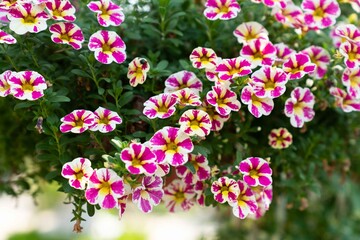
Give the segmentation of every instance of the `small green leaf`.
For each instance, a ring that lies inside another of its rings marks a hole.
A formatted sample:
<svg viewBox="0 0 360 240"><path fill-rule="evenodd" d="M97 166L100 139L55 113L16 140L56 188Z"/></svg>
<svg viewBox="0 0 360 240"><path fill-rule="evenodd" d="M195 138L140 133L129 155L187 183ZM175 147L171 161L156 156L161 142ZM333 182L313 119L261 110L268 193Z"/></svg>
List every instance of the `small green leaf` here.
<svg viewBox="0 0 360 240"><path fill-rule="evenodd" d="M65 96L55 95L56 96L52 96L47 99L48 101L56 103L54 102L70 102L71 100L71 99Z"/></svg>
<svg viewBox="0 0 360 240"><path fill-rule="evenodd" d="M160 70L158 71L163 70L168 66L168 61L167 60L163 60L161 61L157 64L157 65L155 69Z"/></svg>
<svg viewBox="0 0 360 240"><path fill-rule="evenodd" d="M192 172L190 173L196 174L196 170L194 166L191 162L188 162L184 165Z"/></svg>
<svg viewBox="0 0 360 240"><path fill-rule="evenodd" d="M134 96L133 97L133 92L127 92L125 93L120 97L119 102L120 107L121 107L132 101L132 100Z"/></svg>
<svg viewBox="0 0 360 240"><path fill-rule="evenodd" d="M192 153L194 154L198 154L199 153L204 156L207 157L211 152L208 148L201 146L198 145L194 146L194 149Z"/></svg>
<svg viewBox="0 0 360 240"><path fill-rule="evenodd" d="M94 216L95 212L95 206L87 202L87 212L90 217Z"/></svg>
<svg viewBox="0 0 360 240"><path fill-rule="evenodd" d="M36 102L32 102L28 101L30 102L23 102L19 103L14 106L14 110L22 109L23 108L27 108L32 106L36 104Z"/></svg>

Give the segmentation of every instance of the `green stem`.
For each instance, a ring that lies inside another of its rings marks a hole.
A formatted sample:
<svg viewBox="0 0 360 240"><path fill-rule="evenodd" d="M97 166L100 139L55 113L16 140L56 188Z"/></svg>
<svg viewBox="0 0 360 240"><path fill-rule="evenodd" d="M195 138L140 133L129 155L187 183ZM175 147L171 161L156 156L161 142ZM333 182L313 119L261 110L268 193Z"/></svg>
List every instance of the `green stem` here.
<svg viewBox="0 0 360 240"><path fill-rule="evenodd" d="M92 138L96 141L97 145L99 145L102 151L104 151L106 153L105 147L104 149L102 142L101 144L101 142L97 137L95 133L90 131L90 134Z"/></svg>
<svg viewBox="0 0 360 240"><path fill-rule="evenodd" d="M3 50L7 60L8 60L14 69L18 72L19 72L19 69L15 64L12 59L12 57L11 59L7 53L7 48L2 44L1 46Z"/></svg>

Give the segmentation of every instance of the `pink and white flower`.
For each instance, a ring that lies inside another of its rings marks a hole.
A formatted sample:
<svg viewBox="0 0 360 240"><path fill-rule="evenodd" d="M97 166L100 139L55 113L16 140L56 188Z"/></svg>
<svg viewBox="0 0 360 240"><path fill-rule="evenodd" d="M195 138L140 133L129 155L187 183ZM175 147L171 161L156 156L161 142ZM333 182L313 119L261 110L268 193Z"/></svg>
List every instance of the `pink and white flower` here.
<svg viewBox="0 0 360 240"><path fill-rule="evenodd" d="M248 109L251 114L257 118L260 118L262 115L267 116L271 113L274 107L274 103L272 99L273 98L264 97L266 98L260 98L256 96L252 87L250 86L245 86L242 90L241 96L241 100L244 104L248 105Z"/></svg>
<svg viewBox="0 0 360 240"><path fill-rule="evenodd" d="M208 135L209 135L210 131L212 125L210 117L205 111L201 110L190 109L186 111L180 116L179 123L180 127L180 131L181 130L190 136L195 136L204 137Z"/></svg>
<svg viewBox="0 0 360 240"><path fill-rule="evenodd" d="M243 44L247 44L251 41L260 38L268 40L268 36L269 34L268 32L260 23L256 22L245 22L236 27L236 28L233 32L233 34L237 39L239 43Z"/></svg>
<svg viewBox="0 0 360 240"><path fill-rule="evenodd" d="M286 8L288 1L289 0L260 0L262 1L265 6L266 4L266 6L271 8L278 7L282 9Z"/></svg>
<svg viewBox="0 0 360 240"><path fill-rule="evenodd" d="M252 214L249 214L249 217L253 218L258 219L263 216L269 208L270 203L271 205L272 197L272 185L269 186L265 188L260 186L254 187L251 188L255 196L258 207L256 213Z"/></svg>
<svg viewBox="0 0 360 240"><path fill-rule="evenodd" d="M125 195L117 199L117 207L119 210L119 215L118 213L119 219L120 221L126 209L127 202L128 196L129 195Z"/></svg>
<svg viewBox="0 0 360 240"><path fill-rule="evenodd" d="M142 180L142 182L141 186L137 187L133 190L132 196L132 200L138 207L142 212L147 213L151 212L153 208L153 206L158 206L156 205L160 204L162 198L164 194L164 190L162 189L163 181L161 177L153 176L145 176Z"/></svg>
<svg viewBox="0 0 360 240"><path fill-rule="evenodd" d="M217 56L214 50L210 48L200 47L196 47L192 52L189 57L193 67L195 68L202 69L212 69L216 67L216 62Z"/></svg>
<svg viewBox="0 0 360 240"><path fill-rule="evenodd" d="M282 66L285 61L289 59L292 54L296 53L296 51L287 46L287 45L283 43L279 43L274 45L276 49L276 54L275 65L278 66Z"/></svg>
<svg viewBox="0 0 360 240"><path fill-rule="evenodd" d="M64 164L62 168L61 175L65 178L69 179L69 185L77 189L81 189L84 190L89 178L92 175L93 171L90 160L86 158L78 157L80 158L76 158L70 162Z"/></svg>
<svg viewBox="0 0 360 240"><path fill-rule="evenodd" d="M177 98L172 94L167 93L164 93L154 96L147 100L144 104L143 114L147 116L147 117L151 119L158 118L163 119L168 118L174 114L176 110L175 106L177 102Z"/></svg>
<svg viewBox="0 0 360 240"><path fill-rule="evenodd" d="M272 129L269 135L268 136L268 142L271 147L275 149L282 149L287 148L292 144L293 140L292 134L285 128L279 128L277 129Z"/></svg>
<svg viewBox="0 0 360 240"><path fill-rule="evenodd" d="M341 0L342 3L349 3L354 11L358 13L360 13L360 0Z"/></svg>
<svg viewBox="0 0 360 240"><path fill-rule="evenodd" d="M205 17L210 20L216 20L218 19L223 20L227 20L235 18L240 11L241 10L240 6L237 2L236 0L208 0L205 4L206 9L205 7L204 13Z"/></svg>
<svg viewBox="0 0 360 240"><path fill-rule="evenodd" d="M266 39L259 38L249 42L247 45L244 45L240 52L240 55L251 63L251 68L254 68L258 66L265 65L271 66L273 63L275 59L276 55L276 49L270 41Z"/></svg>
<svg viewBox="0 0 360 240"><path fill-rule="evenodd" d="M339 51L342 56L344 56L344 62L348 68L353 68L360 67L360 45L357 45L353 43L346 41L340 45Z"/></svg>
<svg viewBox="0 0 360 240"><path fill-rule="evenodd" d="M15 44L17 41L13 36L9 34L2 30L0 30L0 44L2 43L11 44Z"/></svg>
<svg viewBox="0 0 360 240"><path fill-rule="evenodd" d="M129 63L128 68L127 77L129 80L129 82L132 87L136 87L139 84L143 84L145 81L147 77L147 73L150 69L150 66L146 59L142 58L136 57Z"/></svg>
<svg viewBox="0 0 360 240"><path fill-rule="evenodd" d="M243 174L243 179L246 184L250 186L258 186L258 185L266 187L272 184L272 171L267 161L259 157L250 157L240 162L239 167L240 172Z"/></svg>
<svg viewBox="0 0 360 240"><path fill-rule="evenodd" d="M316 79L322 79L326 73L327 71L327 66L329 65L330 61L330 55L327 50L321 47L315 46L311 46L301 51L301 53L305 53L306 54L310 57L310 61L316 65L315 71L309 74L309 75L314 77Z"/></svg>
<svg viewBox="0 0 360 240"><path fill-rule="evenodd" d="M342 24L338 26L334 29L336 35L347 40L348 41L354 43L358 45L360 44L360 29L354 25L352 24Z"/></svg>
<svg viewBox="0 0 360 240"><path fill-rule="evenodd" d="M360 67L356 67L358 68L346 68L343 73L342 77L342 81L343 85L347 88L347 91L351 97L355 98L360 99Z"/></svg>
<svg viewBox="0 0 360 240"><path fill-rule="evenodd" d="M240 189L238 183L233 179L227 178L229 177L223 176L225 177L220 177L218 180L213 182L211 187L211 191L214 195L214 198L217 202L222 203L226 202L230 203L236 201L237 198L240 192Z"/></svg>
<svg viewBox="0 0 360 240"><path fill-rule="evenodd" d="M303 13L301 9L301 8L296 5L291 1L287 1L287 4L285 8L279 8L277 7L273 8L272 13L277 21L281 23L285 26L295 28L298 23L299 18L303 17Z"/></svg>
<svg viewBox="0 0 360 240"><path fill-rule="evenodd" d="M336 0L302 0L301 7L304 11L305 16L304 17L306 24L312 27L316 27L322 29L332 26L336 23L336 18L340 16L340 9L339 5Z"/></svg>
<svg viewBox="0 0 360 240"><path fill-rule="evenodd" d="M223 127L224 123L230 118L230 114L228 115L223 116L219 114L216 110L214 106L211 105L205 100L202 105L201 109L205 111L209 114L211 120L212 126L210 130L213 131L220 131Z"/></svg>
<svg viewBox="0 0 360 240"><path fill-rule="evenodd" d="M188 88L184 88L173 93L173 96L177 98L177 100L178 104L182 107L189 106L200 106L201 104L200 96L190 89Z"/></svg>
<svg viewBox="0 0 360 240"><path fill-rule="evenodd" d="M360 100L350 96L347 92L339 88L335 87L331 87L330 90L330 94L334 96L335 98L335 105L340 108L345 112L360 111Z"/></svg>
<svg viewBox="0 0 360 240"><path fill-rule="evenodd" d="M184 165L188 160L188 153L193 152L194 146L189 136L178 128L172 127L164 127L155 133L149 141L151 145L152 149L155 154L157 158L157 163L168 163L173 166L177 166Z"/></svg>
<svg viewBox="0 0 360 240"><path fill-rule="evenodd" d="M315 103L315 97L311 92L309 88L296 87L291 93L291 97L285 101L285 115L290 118L290 122L293 127L299 128L303 127L304 123L312 120L315 114L313 107Z"/></svg>
<svg viewBox="0 0 360 240"><path fill-rule="evenodd" d="M222 59L218 64L215 70L218 74L219 78L222 80L227 80L236 79L234 78L245 76L251 73L251 63L247 60L241 57L237 57L237 58L226 59Z"/></svg>
<svg viewBox="0 0 360 240"><path fill-rule="evenodd" d="M286 90L286 84L288 80L288 76L284 71L279 68L266 66L264 66L252 74L249 84L253 89L255 95L260 98L276 98L282 95Z"/></svg>
<svg viewBox="0 0 360 240"><path fill-rule="evenodd" d="M123 180L116 173L116 172L111 169L102 168L93 171L93 173L89 178L87 190L85 192L85 197L90 204L94 205L99 204L101 208L108 209L115 208L118 204L118 199L124 196L125 192L125 188Z"/></svg>
<svg viewBox="0 0 360 240"><path fill-rule="evenodd" d="M156 163L155 164L156 157L152 150L148 147L142 144L138 143L131 143L129 147L122 150L120 156L121 159L125 164L126 169L132 174L141 174L145 173L150 175L154 174L157 168Z"/></svg>
<svg viewBox="0 0 360 240"><path fill-rule="evenodd" d="M45 11L43 6L31 4L32 3L22 3L17 5L9 10L8 18L10 22L9 25L10 29L17 34L22 35L28 32L37 33L46 29L48 24L46 22L49 18L48 14Z"/></svg>
<svg viewBox="0 0 360 240"><path fill-rule="evenodd" d="M13 71L7 70L6 71L0 74L0 97L5 97L10 94L11 94L11 90L9 82L8 82Z"/></svg>
<svg viewBox="0 0 360 240"><path fill-rule="evenodd" d="M202 91L202 83L200 79L198 79L194 73L189 71L184 70L175 73L169 76L165 81L165 87L164 92L167 93L172 93L185 88L189 88L197 94Z"/></svg>
<svg viewBox="0 0 360 240"><path fill-rule="evenodd" d="M231 111L239 111L241 104L237 99L237 97L236 93L225 87L219 86L213 86L211 91L208 92L206 96L206 101L211 105L215 107L216 112L223 116L229 115Z"/></svg>
<svg viewBox="0 0 360 240"><path fill-rule="evenodd" d="M109 64L114 61L119 64L125 61L126 57L125 48L126 50L126 46L121 38L117 33L113 31L100 30L90 36L89 42L88 46L90 51L94 51L95 59L104 64Z"/></svg>
<svg viewBox="0 0 360 240"><path fill-rule="evenodd" d="M65 22L59 22L61 23L56 23L52 25L49 27L49 31L52 33L51 38L53 42L60 44L66 44L71 46L75 49L77 50L81 48L84 41L84 38L83 33L80 27L73 23Z"/></svg>
<svg viewBox="0 0 360 240"><path fill-rule="evenodd" d="M311 73L315 71L316 66L315 64L311 62L310 58L307 54L301 53L297 53L292 55L291 55L289 59L283 64L283 70L289 75L289 79L292 80L298 79L302 78L306 74Z"/></svg>
<svg viewBox="0 0 360 240"><path fill-rule="evenodd" d="M60 21L62 20L72 22L76 20L76 18L75 14L76 10L69 0L47 0L45 4L47 9L51 15L52 19Z"/></svg>
<svg viewBox="0 0 360 240"><path fill-rule="evenodd" d="M73 111L62 118L59 120L63 123L60 126L60 131L64 133L70 132L75 133L81 133L85 131L91 127L94 123L96 118L94 113L90 111L81 109L79 109Z"/></svg>
<svg viewBox="0 0 360 240"><path fill-rule="evenodd" d="M187 211L194 205L194 201L195 193L193 185L189 185L185 183L179 179L174 179L169 185L164 188L164 193L163 200L166 206L169 210L170 212Z"/></svg>
<svg viewBox="0 0 360 240"><path fill-rule="evenodd" d="M193 154L189 154L189 162L193 167L195 169L195 173L191 172L191 170L186 166L180 166L176 167L176 172L177 176L183 179L185 183L190 185L195 184L199 181L203 181L209 178L210 176L210 167L208 161L206 157L200 154L197 155Z"/></svg>
<svg viewBox="0 0 360 240"><path fill-rule="evenodd" d="M239 187L239 193L235 201L229 202L229 204L233 209L232 208L233 215L241 219L242 219L246 218L249 214L253 214L256 213L258 207L256 201L255 196L252 191L250 187L243 181L239 180L237 183Z"/></svg>
<svg viewBox="0 0 360 240"><path fill-rule="evenodd" d="M114 3L110 0L102 0L98 1L94 1L90 2L87 6L91 11L97 13L97 19L99 24L104 27L113 26L118 26L124 21L125 17L124 13L122 12L122 8Z"/></svg>
<svg viewBox="0 0 360 240"><path fill-rule="evenodd" d="M36 100L44 96L44 90L48 88L44 77L37 72L33 71L22 71L20 72L12 72L8 80L8 84L10 85L11 90L11 94L16 98L22 100L32 100L30 101Z"/></svg>
<svg viewBox="0 0 360 240"><path fill-rule="evenodd" d="M102 107L97 107L99 108L95 110L94 114L95 116L94 123L90 128L91 131L99 131L102 133L107 133L112 131L115 130L117 124L121 124L122 120L120 116L116 112L106 109Z"/></svg>

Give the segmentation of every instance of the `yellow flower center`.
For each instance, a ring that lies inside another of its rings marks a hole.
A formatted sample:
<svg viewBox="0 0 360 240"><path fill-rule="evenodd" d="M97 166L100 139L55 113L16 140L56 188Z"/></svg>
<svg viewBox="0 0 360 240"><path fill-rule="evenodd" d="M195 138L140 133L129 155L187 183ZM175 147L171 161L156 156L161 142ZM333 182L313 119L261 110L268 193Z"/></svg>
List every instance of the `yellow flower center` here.
<svg viewBox="0 0 360 240"><path fill-rule="evenodd" d="M176 201L181 202L185 199L185 196L183 192L176 192L174 196L176 200Z"/></svg>
<svg viewBox="0 0 360 240"><path fill-rule="evenodd" d="M79 119L75 120L75 127L82 127L84 123L82 119Z"/></svg>
<svg viewBox="0 0 360 240"><path fill-rule="evenodd" d="M27 15L23 20L24 23L31 23L31 24L35 23L35 19L36 20L33 16L29 15Z"/></svg>
<svg viewBox="0 0 360 240"><path fill-rule="evenodd" d="M325 14L325 13L321 7L317 7L313 13L314 18L323 18Z"/></svg>
<svg viewBox="0 0 360 240"><path fill-rule="evenodd" d="M169 142L171 143L167 143L166 148L167 146L167 150L174 151L176 151L178 147L177 144L173 143L175 142Z"/></svg>
<svg viewBox="0 0 360 240"><path fill-rule="evenodd" d="M349 60L354 60L358 59L358 54L354 52L349 52L348 55Z"/></svg>
<svg viewBox="0 0 360 240"><path fill-rule="evenodd" d="M298 115L302 113L304 107L304 103L300 102L296 102L298 103L294 104L294 111L296 115Z"/></svg>
<svg viewBox="0 0 360 240"><path fill-rule="evenodd" d="M100 186L100 191L102 196L103 193L104 195L109 194L111 190L111 186L110 183L106 182L102 182Z"/></svg>
<svg viewBox="0 0 360 240"><path fill-rule="evenodd" d="M106 118L101 118L99 121L100 125L101 123L106 125L107 124L111 121L109 119L105 117Z"/></svg>
<svg viewBox="0 0 360 240"><path fill-rule="evenodd" d="M226 192L230 191L229 190L228 186L222 186L220 190L222 193Z"/></svg>
<svg viewBox="0 0 360 240"><path fill-rule="evenodd" d="M263 59L263 56L261 52L255 52L253 56L254 61L255 60L259 59Z"/></svg>
<svg viewBox="0 0 360 240"><path fill-rule="evenodd" d="M209 61L209 57L205 56L201 56L200 61L203 63L208 63Z"/></svg>
<svg viewBox="0 0 360 240"><path fill-rule="evenodd" d="M61 17L62 16L62 12L57 9L54 9L52 13L53 16L57 16Z"/></svg>
<svg viewBox="0 0 360 240"><path fill-rule="evenodd" d="M6 82L5 82L3 87L1 86L0 85L0 90L5 91L7 91L10 87L10 85Z"/></svg>
<svg viewBox="0 0 360 240"><path fill-rule="evenodd" d="M135 157L132 161L132 166L137 167L141 166L141 160L140 160L136 158Z"/></svg>
<svg viewBox="0 0 360 240"><path fill-rule="evenodd" d="M164 105L160 105L158 109L159 114L160 113L164 113L168 112L169 109L165 106Z"/></svg>
<svg viewBox="0 0 360 240"><path fill-rule="evenodd" d="M78 180L83 178L84 174L82 170L78 172L75 174L76 179L78 179Z"/></svg>
<svg viewBox="0 0 360 240"><path fill-rule="evenodd" d="M102 50L104 53L108 52L112 53L111 52L112 47L108 44L107 43L103 44L102 49Z"/></svg>
<svg viewBox="0 0 360 240"><path fill-rule="evenodd" d="M101 15L108 15L108 11L103 5L100 10L101 10Z"/></svg>
<svg viewBox="0 0 360 240"><path fill-rule="evenodd" d="M22 85L22 89L25 91L33 91L33 85L30 84L30 83L26 83Z"/></svg>
<svg viewBox="0 0 360 240"><path fill-rule="evenodd" d="M254 169L252 169L249 173L250 176L254 178L258 178L258 171Z"/></svg>
<svg viewBox="0 0 360 240"><path fill-rule="evenodd" d="M66 34L61 34L60 37L61 40L68 41L71 39L68 34L64 33Z"/></svg>
<svg viewBox="0 0 360 240"><path fill-rule="evenodd" d="M229 7L227 6L222 6L219 8L219 12L222 13L228 13L229 11Z"/></svg>
<svg viewBox="0 0 360 240"><path fill-rule="evenodd" d="M272 81L270 80L264 83L265 85L264 86L266 90L271 90L275 88L275 83Z"/></svg>
<svg viewBox="0 0 360 240"><path fill-rule="evenodd" d="M194 119L190 121L190 125L191 127L196 126L196 127L200 125L200 122L196 119Z"/></svg>

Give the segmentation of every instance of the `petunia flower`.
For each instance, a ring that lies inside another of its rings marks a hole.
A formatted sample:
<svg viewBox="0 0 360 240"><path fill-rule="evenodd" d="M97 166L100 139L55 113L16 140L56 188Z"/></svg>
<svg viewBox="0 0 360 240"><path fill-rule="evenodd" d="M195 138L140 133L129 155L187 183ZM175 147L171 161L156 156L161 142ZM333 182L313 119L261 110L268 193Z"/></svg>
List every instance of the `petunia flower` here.
<svg viewBox="0 0 360 240"><path fill-rule="evenodd" d="M248 109L251 114L257 118L260 118L262 115L267 116L271 113L274 107L274 103L272 99L268 97L262 98L257 97L254 93L253 87L249 86L245 86L242 90L241 96L241 100L244 104L248 105Z"/></svg>
<svg viewBox="0 0 360 240"><path fill-rule="evenodd" d="M71 46L76 50L80 49L82 46L83 41L84 43L84 38L83 33L80 27L73 23L65 22L59 22L61 23L56 23L52 25L49 27L49 31L52 33L51 38L53 42L60 44L66 44Z"/></svg>
<svg viewBox="0 0 360 240"><path fill-rule="evenodd" d="M163 119L168 118L174 114L176 109L175 106L177 102L177 98L172 94L168 93L163 93L149 98L144 104L143 114L147 116L147 117L151 119L158 118Z"/></svg>
<svg viewBox="0 0 360 240"><path fill-rule="evenodd" d="M5 97L10 94L11 94L11 90L9 82L8 82L13 71L7 70L6 71L0 74L0 97Z"/></svg>
<svg viewBox="0 0 360 240"><path fill-rule="evenodd" d="M196 93L198 93L202 91L202 83L200 79L198 79L194 73L189 71L184 70L175 73L169 76L165 81L165 87L164 92L167 93L172 93L179 90L186 88L188 88L192 90Z"/></svg>
<svg viewBox="0 0 360 240"><path fill-rule="evenodd" d="M282 95L286 90L286 86L284 85L288 82L288 77L286 73L282 69L274 67L264 66L252 74L249 84L253 89L255 95L260 98L276 98Z"/></svg>
<svg viewBox="0 0 360 240"><path fill-rule="evenodd" d="M272 8L277 7L281 8L282 9L286 8L288 1L289 0L261 0L265 6Z"/></svg>
<svg viewBox="0 0 360 240"><path fill-rule="evenodd" d="M60 131L64 133L70 132L75 133L81 133L85 131L91 127L94 124L95 120L95 114L92 112L87 110L79 109L73 111L62 118L59 120L63 123L60 126Z"/></svg>
<svg viewBox="0 0 360 240"><path fill-rule="evenodd" d="M215 72L216 72L220 75L218 75L221 80L227 80L236 79L234 78L245 76L251 73L251 63L247 60L241 57L237 57L237 58L226 59L222 59L218 64L216 67Z"/></svg>
<svg viewBox="0 0 360 240"><path fill-rule="evenodd" d="M44 77L37 72L33 71L23 71L19 72L12 72L8 80L11 90L11 94L16 98L22 100L32 100L30 101L36 100L44 96L44 91L47 87Z"/></svg>
<svg viewBox="0 0 360 240"><path fill-rule="evenodd" d="M137 187L133 190L132 196L132 200L142 212L147 213L151 212L153 208L153 206L158 206L156 205L160 204L162 198L164 194L164 190L162 189L163 183L163 181L161 177L155 176L146 176L142 179L142 183L141 186Z"/></svg>
<svg viewBox="0 0 360 240"><path fill-rule="evenodd" d="M0 30L0 44L2 43L11 44L15 44L17 41L13 36L9 34L2 30Z"/></svg>
<svg viewBox="0 0 360 240"><path fill-rule="evenodd" d="M269 39L268 37L269 33L268 32L260 23L252 21L253 22L245 22L236 27L237 28L233 31L233 35L236 37L238 42L242 44L247 44L251 41L260 38L268 40Z"/></svg>
<svg viewBox="0 0 360 240"><path fill-rule="evenodd" d="M43 6L31 4L32 3L22 3L17 5L9 10L8 18L10 22L8 27L17 34L22 35L28 32L37 33L46 29L48 24L46 22L49 18L48 14L45 11Z"/></svg>
<svg viewBox="0 0 360 240"><path fill-rule="evenodd" d="M224 116L229 115L231 111L239 111L241 104L237 99L237 97L236 93L225 87L219 86L213 86L211 91L208 92L206 96L206 100L210 105L214 106L216 111L221 115Z"/></svg>
<svg viewBox="0 0 360 240"><path fill-rule="evenodd" d="M327 71L327 66L329 65L330 61L330 55L327 50L321 47L315 46L311 46L301 51L301 53L305 53L306 54L310 57L310 61L316 65L314 72L308 74L311 76L315 78L316 79L322 79L326 73Z"/></svg>
<svg viewBox="0 0 360 240"><path fill-rule="evenodd" d="M243 179L246 184L250 186L256 186L260 185L265 187L271 185L272 183L272 171L267 161L261 158L257 157L250 157L240 162L239 167L240 172L243 174Z"/></svg>
<svg viewBox="0 0 360 240"><path fill-rule="evenodd" d="M164 127L156 132L149 141L151 145L151 147L157 158L157 163L168 163L173 166L179 166L185 164L188 160L188 153L193 152L194 146L189 136L178 128L172 127Z"/></svg>
<svg viewBox="0 0 360 240"><path fill-rule="evenodd" d="M225 20L229 20L235 18L240 11L241 10L240 6L237 2L236 0L208 0L205 4L205 8L204 13L205 17L210 20L218 20L216 19Z"/></svg>
<svg viewBox="0 0 360 240"><path fill-rule="evenodd" d="M347 41L343 43L342 43L339 48L339 51L342 56L344 56L344 62L348 68L355 68L360 66L360 45L357 45L353 43Z"/></svg>
<svg viewBox="0 0 360 240"><path fill-rule="evenodd" d="M120 156L121 159L125 164L126 169L132 174L141 174L145 173L150 175L154 174L157 168L156 163L155 164L156 157L152 150L148 147L142 144L138 143L131 143L129 147L122 150Z"/></svg>
<svg viewBox="0 0 360 240"><path fill-rule="evenodd" d="M166 206L169 210L170 212L187 211L194 205L194 201L193 199L195 195L195 193L193 185L189 185L185 183L179 179L175 179L168 185L164 188L164 193L163 200Z"/></svg>
<svg viewBox="0 0 360 240"><path fill-rule="evenodd" d="M330 35L329 33L331 40L332 38L333 45L337 48L339 48L341 44L347 41L349 40L344 36L344 37L341 37L336 31L337 28L343 25L347 25L345 23L341 22L340 22L333 28L331 28L330 33Z"/></svg>
<svg viewBox="0 0 360 240"><path fill-rule="evenodd" d="M344 3L348 3L350 4L352 9L357 13L360 13L360 0L342 0L339 2Z"/></svg>
<svg viewBox="0 0 360 240"><path fill-rule="evenodd" d="M354 25L352 24L341 24L334 29L336 35L347 40L348 41L354 43L358 45L360 44L360 29Z"/></svg>
<svg viewBox="0 0 360 240"><path fill-rule="evenodd" d="M278 22L282 23L284 26L289 27L295 28L298 23L299 17L300 19L303 15L301 8L296 5L291 1L287 1L287 4L285 8L274 7L271 13L275 18Z"/></svg>
<svg viewBox="0 0 360 240"><path fill-rule="evenodd" d="M191 184L189 185L195 184L199 181L203 181L209 178L210 176L210 167L208 161L206 157L200 154L194 155L196 154L189 154L189 162L193 167L195 171L195 173L194 173L186 166L180 166L176 167L176 172L177 176L183 179L186 184Z"/></svg>
<svg viewBox="0 0 360 240"><path fill-rule="evenodd" d="M254 187L251 188L255 196L256 202L258 207L255 213L250 213L248 216L251 218L258 219L263 216L264 216L266 212L269 208L269 206L272 200L272 185L269 185L269 186L265 188L260 186Z"/></svg>
<svg viewBox="0 0 360 240"><path fill-rule="evenodd" d="M304 17L305 23L311 27L316 27L322 29L332 26L336 23L336 18L340 16L340 8L338 2L335 0L302 0L301 7L304 11L305 16Z"/></svg>
<svg viewBox="0 0 360 240"><path fill-rule="evenodd" d="M52 18L53 19L59 21L63 20L65 21L72 22L76 20L76 18L75 14L76 10L69 0L47 0L45 3L46 7Z"/></svg>
<svg viewBox="0 0 360 240"><path fill-rule="evenodd" d="M180 130L181 130L190 136L195 136L204 137L208 135L209 135L210 131L212 125L210 117L205 111L201 110L189 109L182 114L179 119Z"/></svg>
<svg viewBox="0 0 360 240"><path fill-rule="evenodd" d="M210 105L205 99L200 109L208 113L211 120L212 126L210 130L213 131L220 131L223 127L225 122L230 118L230 114L223 116L219 114L216 110L214 106Z"/></svg>
<svg viewBox="0 0 360 240"><path fill-rule="evenodd" d="M335 97L335 105L340 108L345 112L360 111L360 99L352 97L345 91L339 88L335 87L331 87L329 91L331 92L329 93Z"/></svg>
<svg viewBox="0 0 360 240"><path fill-rule="evenodd" d="M12 8L16 7L16 5L18 5L20 1L16 0L2 0L0 3L0 9L9 10Z"/></svg>
<svg viewBox="0 0 360 240"><path fill-rule="evenodd" d="M120 116L116 112L106 109L102 107L98 107L95 111L94 114L95 116L94 123L90 128L91 131L99 131L102 133L107 133L112 131L115 130L117 124L121 124L122 120Z"/></svg>
<svg viewBox="0 0 360 240"><path fill-rule="evenodd" d="M290 122L293 127L301 128L305 122L308 122L312 120L315 114L313 107L315 103L315 97L311 92L309 88L296 87L291 93L291 97L285 101L285 115L290 118Z"/></svg>
<svg viewBox="0 0 360 240"><path fill-rule="evenodd" d="M251 68L254 68L258 66L265 65L271 66L273 63L275 59L276 55L276 49L270 41L266 39L259 38L249 42L248 44L243 46L240 52L240 55L251 63Z"/></svg>
<svg viewBox="0 0 360 240"><path fill-rule="evenodd" d="M311 73L315 70L316 66L315 64L311 62L310 58L307 54L301 53L298 53L291 55L289 59L283 64L283 69L289 76L289 80L293 80L302 78L305 74Z"/></svg>
<svg viewBox="0 0 360 240"><path fill-rule="evenodd" d="M177 100L178 104L182 107L189 106L200 106L201 104L200 96L190 89L188 88L184 88L173 93L172 95L177 98Z"/></svg>
<svg viewBox="0 0 360 240"><path fill-rule="evenodd" d="M126 57L125 48L126 50L126 46L121 38L117 33L113 31L100 30L90 36L89 42L88 46L90 51L94 51L95 59L104 64L109 64L114 61L119 64L125 61Z"/></svg>
<svg viewBox="0 0 360 240"><path fill-rule="evenodd" d="M292 134L285 128L279 128L277 129L272 129L269 135L268 136L268 142L271 147L275 149L283 149L288 147L292 144L293 140Z"/></svg>
<svg viewBox="0 0 360 240"><path fill-rule="evenodd" d="M256 201L255 196L252 191L250 187L243 181L240 180L236 183L239 187L239 193L235 201L229 202L229 204L233 209L232 208L233 215L241 219L243 219L247 217L250 213L255 213L258 207Z"/></svg>
<svg viewBox="0 0 360 240"><path fill-rule="evenodd" d="M92 174L93 173L93 169L92 169L90 160L86 158L79 157L77 158L76 158L70 162L64 164L62 168L61 175L65 178L69 179L69 185L77 189L81 189L84 190L85 186L88 182L88 180Z"/></svg>
<svg viewBox="0 0 360 240"><path fill-rule="evenodd" d="M117 206L116 206L119 210L119 212L118 217L119 215L119 219L120 221L126 209L127 204L127 200L129 196L127 195L125 195L117 199Z"/></svg>
<svg viewBox="0 0 360 240"><path fill-rule="evenodd" d="M217 56L214 50L210 48L200 47L196 47L192 52L189 57L193 67L195 68L202 69L211 69L215 67L216 67L216 62Z"/></svg>
<svg viewBox="0 0 360 240"><path fill-rule="evenodd" d="M194 188L196 195L196 202L201 206L205 206L205 191L206 187L203 181L197 181L194 186Z"/></svg>
<svg viewBox="0 0 360 240"><path fill-rule="evenodd" d="M113 26L118 26L124 21L125 17L124 13L122 12L122 8L114 3L110 0L102 0L98 1L94 1L90 2L87 6L91 11L97 13L97 19L99 24L104 27Z"/></svg>
<svg viewBox="0 0 360 240"><path fill-rule="evenodd" d="M132 87L136 87L139 84L143 84L145 81L147 77L147 73L150 69L150 66L146 59L142 58L136 57L129 63L128 68L127 77L129 80L129 82Z"/></svg>
<svg viewBox="0 0 360 240"><path fill-rule="evenodd" d="M240 192L239 186L237 182L233 179L232 179L225 176L224 177L220 177L218 180L213 182L211 186L211 191L214 195L214 199L218 202L220 203L229 202L235 202Z"/></svg>
<svg viewBox="0 0 360 240"><path fill-rule="evenodd" d="M279 43L274 45L275 49L276 47L276 57L274 65L282 67L283 63L287 60L289 59L292 54L296 53L297 52L286 45L287 44L281 43Z"/></svg>
<svg viewBox="0 0 360 240"><path fill-rule="evenodd" d="M360 67L356 67L358 68L346 68L343 73L342 76L342 81L343 85L347 88L347 91L351 97L355 98L360 99Z"/></svg>
<svg viewBox="0 0 360 240"><path fill-rule="evenodd" d="M94 170L92 174L89 179L87 189L85 192L85 197L90 204L94 205L99 204L101 208L110 209L116 207L118 203L118 199L122 197L125 193L125 189L123 180L116 174L116 172L111 169L102 168Z"/></svg>

